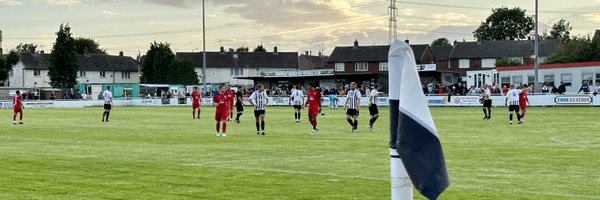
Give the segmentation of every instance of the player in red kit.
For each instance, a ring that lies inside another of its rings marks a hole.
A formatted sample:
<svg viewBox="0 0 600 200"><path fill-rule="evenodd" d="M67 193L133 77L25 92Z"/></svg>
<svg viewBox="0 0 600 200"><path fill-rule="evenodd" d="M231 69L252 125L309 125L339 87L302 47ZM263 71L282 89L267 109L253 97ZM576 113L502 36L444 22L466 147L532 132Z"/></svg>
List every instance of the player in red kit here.
<svg viewBox="0 0 600 200"><path fill-rule="evenodd" d="M200 94L196 88L194 88L192 95L192 100L193 114L193 118L196 119L196 118L200 119L201 107L201 98ZM197 114L196 112L197 110Z"/></svg>
<svg viewBox="0 0 600 200"><path fill-rule="evenodd" d="M519 103L521 110L520 116L521 114L521 119L519 123L524 123L524 119L527 108L528 104L529 106L528 96L528 92L530 89L527 84L524 84L521 92L519 95Z"/></svg>
<svg viewBox="0 0 600 200"><path fill-rule="evenodd" d="M313 84L311 82L309 85L308 98L307 102L306 100L305 106L308 106L308 114L309 120L313 128L312 133L314 134L318 133L319 129L317 125L317 118L319 114L321 107L321 93L317 90L315 89Z"/></svg>
<svg viewBox="0 0 600 200"><path fill-rule="evenodd" d="M23 124L23 110L22 112L23 106L22 101L22 97L19 90L18 91L17 89L16 94L13 100L13 112L14 110L13 119L13 124L17 124L16 119L17 114L21 115L20 116L20 119L19 124Z"/></svg>
<svg viewBox="0 0 600 200"><path fill-rule="evenodd" d="M231 85L227 84L226 93L225 93L227 97L227 103L229 111L227 121L231 120L233 116L233 111L235 106L234 105L236 97L236 90L235 92L232 88L231 90Z"/></svg>
<svg viewBox="0 0 600 200"><path fill-rule="evenodd" d="M216 113L215 117L216 123L217 136L227 136L226 133L226 124L228 117L229 112L229 108L226 94L225 93L225 86L219 86L219 93L214 95L213 102L215 104L216 108Z"/></svg>

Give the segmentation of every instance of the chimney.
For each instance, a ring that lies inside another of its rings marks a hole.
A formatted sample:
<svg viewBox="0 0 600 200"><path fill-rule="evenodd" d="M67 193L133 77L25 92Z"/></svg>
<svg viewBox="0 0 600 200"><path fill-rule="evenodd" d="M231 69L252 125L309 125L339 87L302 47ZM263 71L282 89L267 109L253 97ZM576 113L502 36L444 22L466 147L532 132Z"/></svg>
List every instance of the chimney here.
<svg viewBox="0 0 600 200"><path fill-rule="evenodd" d="M358 48L359 47L359 43L358 43L357 39L355 39L354 44L354 48Z"/></svg>
<svg viewBox="0 0 600 200"><path fill-rule="evenodd" d="M309 55L309 51L305 51L305 55L308 56Z"/></svg>
<svg viewBox="0 0 600 200"><path fill-rule="evenodd" d="M220 49L220 53L224 53L225 51L223 46L221 46Z"/></svg>
<svg viewBox="0 0 600 200"><path fill-rule="evenodd" d="M40 54L44 54L45 53L44 50L42 50L38 53Z"/></svg>
<svg viewBox="0 0 600 200"><path fill-rule="evenodd" d="M320 50L318 53L319 58L320 57L322 56L322 52Z"/></svg>
<svg viewBox="0 0 600 200"><path fill-rule="evenodd" d="M410 42L407 38L404 42L408 44L410 44Z"/></svg>
<svg viewBox="0 0 600 200"><path fill-rule="evenodd" d="M278 50L277 46L274 46L274 51L272 52L277 53L278 51Z"/></svg>
<svg viewBox="0 0 600 200"><path fill-rule="evenodd" d="M478 36L477 39L477 43L480 44L483 42L483 37L482 36Z"/></svg>
<svg viewBox="0 0 600 200"><path fill-rule="evenodd" d="M454 39L453 46L456 46L458 42L455 40Z"/></svg>
<svg viewBox="0 0 600 200"><path fill-rule="evenodd" d="M119 56L124 56L124 55L123 51L120 51L119 54Z"/></svg>
<svg viewBox="0 0 600 200"><path fill-rule="evenodd" d="M310 50L309 53L310 56L312 56L312 50Z"/></svg>

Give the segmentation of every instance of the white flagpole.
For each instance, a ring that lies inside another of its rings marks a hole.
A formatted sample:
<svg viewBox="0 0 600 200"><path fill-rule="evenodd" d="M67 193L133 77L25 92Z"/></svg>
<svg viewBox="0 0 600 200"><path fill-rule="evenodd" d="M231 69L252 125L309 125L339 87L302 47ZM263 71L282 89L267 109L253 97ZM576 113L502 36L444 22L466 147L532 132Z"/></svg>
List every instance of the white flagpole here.
<svg viewBox="0 0 600 200"><path fill-rule="evenodd" d="M396 149L397 148L396 144L398 124L399 106L400 92L402 72L400 57L400 52L398 52L396 48L392 48L400 42L396 40L391 43L388 59L389 68L388 71L390 107L390 158L391 180L391 200L413 200L413 185L403 164Z"/></svg>

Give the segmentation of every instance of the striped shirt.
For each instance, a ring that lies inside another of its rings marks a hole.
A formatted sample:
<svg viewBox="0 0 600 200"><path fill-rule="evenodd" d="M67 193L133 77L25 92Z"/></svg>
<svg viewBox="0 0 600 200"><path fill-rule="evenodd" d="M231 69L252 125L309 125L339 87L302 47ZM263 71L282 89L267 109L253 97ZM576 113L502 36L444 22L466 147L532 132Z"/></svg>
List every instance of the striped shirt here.
<svg viewBox="0 0 600 200"><path fill-rule="evenodd" d="M264 92L254 91L251 96L250 98L251 98L255 105L253 106L255 106L254 110L265 110L267 102L268 97L266 93L267 92Z"/></svg>
<svg viewBox="0 0 600 200"><path fill-rule="evenodd" d="M347 104L349 109L356 109L361 105L358 105L359 101L360 97L361 99L361 92L355 89L353 90L349 90L347 94Z"/></svg>
<svg viewBox="0 0 600 200"><path fill-rule="evenodd" d="M519 95L521 92L521 90L517 89L511 89L508 93L509 106L510 105L514 105L518 106L519 104Z"/></svg>
<svg viewBox="0 0 600 200"><path fill-rule="evenodd" d="M291 95L293 103L293 105L298 106L302 105L302 102L304 97L303 97L304 95L301 90L294 90Z"/></svg>
<svg viewBox="0 0 600 200"><path fill-rule="evenodd" d="M111 104L112 98L112 92L108 90L105 90L102 95L103 96L104 104Z"/></svg>
<svg viewBox="0 0 600 200"><path fill-rule="evenodd" d="M489 88L486 88L483 93L483 99L485 100L489 100L491 95L491 92Z"/></svg>
<svg viewBox="0 0 600 200"><path fill-rule="evenodd" d="M377 104L378 92L376 89L373 89L370 93L370 103L373 104Z"/></svg>

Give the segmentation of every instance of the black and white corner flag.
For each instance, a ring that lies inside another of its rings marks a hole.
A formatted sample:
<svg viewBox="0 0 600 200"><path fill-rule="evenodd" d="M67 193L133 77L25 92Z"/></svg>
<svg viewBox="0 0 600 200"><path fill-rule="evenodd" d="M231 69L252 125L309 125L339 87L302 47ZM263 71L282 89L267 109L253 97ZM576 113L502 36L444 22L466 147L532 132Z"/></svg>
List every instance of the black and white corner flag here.
<svg viewBox="0 0 600 200"><path fill-rule="evenodd" d="M406 43L396 40L390 47L388 58L389 68L390 112L390 118L391 122L390 126L390 148L396 149L412 182L415 187L421 194L430 199L437 199L440 194L449 186L449 179L446 168L445 160L441 144L424 94L421 89L421 84L417 69L413 52L410 46Z"/></svg>

